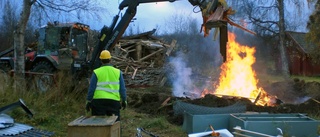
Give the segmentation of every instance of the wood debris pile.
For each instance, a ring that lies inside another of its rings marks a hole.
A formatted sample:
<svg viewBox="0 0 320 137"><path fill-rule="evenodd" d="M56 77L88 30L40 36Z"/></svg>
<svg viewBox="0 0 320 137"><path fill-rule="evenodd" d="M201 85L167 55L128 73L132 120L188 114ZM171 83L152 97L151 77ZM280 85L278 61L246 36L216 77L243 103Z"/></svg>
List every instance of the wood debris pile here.
<svg viewBox="0 0 320 137"><path fill-rule="evenodd" d="M151 31L132 36L123 37L115 47L113 52L112 59L112 64L123 72L125 80L127 86L146 86L163 85L165 81L165 76L163 67L164 67L166 57L169 56L175 45L176 41L173 41L170 45L163 42L159 39L151 35L155 32L155 30Z"/></svg>

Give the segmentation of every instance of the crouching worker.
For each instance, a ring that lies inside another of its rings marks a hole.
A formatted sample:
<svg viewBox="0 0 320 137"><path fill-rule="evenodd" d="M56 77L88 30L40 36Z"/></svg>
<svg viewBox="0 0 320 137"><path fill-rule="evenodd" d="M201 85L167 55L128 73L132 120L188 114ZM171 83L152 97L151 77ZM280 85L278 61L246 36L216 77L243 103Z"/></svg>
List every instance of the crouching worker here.
<svg viewBox="0 0 320 137"><path fill-rule="evenodd" d="M87 112L91 111L91 115L96 116L111 116L113 115L118 116L117 121L120 121L120 108L125 109L127 105L126 96L126 90L124 81L122 73L119 69L113 67L110 63L111 56L109 51L103 50L100 55L100 59L102 63L102 66L94 70L94 72L91 77L90 83L86 100L86 110Z"/></svg>

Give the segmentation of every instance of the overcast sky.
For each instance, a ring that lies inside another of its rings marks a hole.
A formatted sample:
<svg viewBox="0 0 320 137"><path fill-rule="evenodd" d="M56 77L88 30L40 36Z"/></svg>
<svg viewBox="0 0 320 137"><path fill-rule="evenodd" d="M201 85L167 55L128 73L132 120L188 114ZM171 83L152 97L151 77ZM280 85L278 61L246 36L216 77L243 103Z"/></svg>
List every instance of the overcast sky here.
<svg viewBox="0 0 320 137"><path fill-rule="evenodd" d="M135 18L137 19L129 25L133 28L134 32L139 25L139 30L143 32L151 30L158 26L161 30L166 29L165 22L171 18L175 15L182 13L187 16L191 16L197 20L200 28L200 24L202 23L202 18L201 13L193 13L194 8L195 7L191 5L188 0L178 0L174 2L160 2L156 3L140 4L137 8L137 12ZM104 25L109 26L111 23L114 16L118 14L119 11L118 6L122 0L107 0L105 1L101 1L102 5L106 8L106 12L100 12L101 20L89 18L87 20L83 19L81 22L90 25L91 29L100 30ZM311 8L304 7L308 10L301 10L304 12L310 12L306 15L300 14L293 18L304 18L295 21L303 21L302 29L305 28L308 18L312 10L312 5ZM59 16L52 19L51 18L51 22L57 20L61 22L73 22L78 20L69 16ZM21 0L12 0L18 7L22 5ZM124 14L126 8L120 13ZM195 11L199 11L199 8L196 8ZM293 7L295 6L289 5L287 7Z"/></svg>
<svg viewBox="0 0 320 137"><path fill-rule="evenodd" d="M171 2L163 2L153 3L141 4L138 6L136 16L135 15L136 20L132 23L129 25L134 28L138 26L139 26L139 29L143 31L147 31L151 30L157 26L161 29L165 28L165 21L169 19L174 15L178 13L184 13L188 16L196 17L200 24L202 21L201 13L194 13L193 10L194 7L187 1L189 0L179 0L181 1ZM109 26L114 16L118 14L119 11L118 6L120 2L117 1L119 0L113 0L108 3L107 7L108 13L106 13L105 17L100 21L91 21L87 23L94 29L100 29L105 25ZM126 9L125 10L121 10L123 15ZM194 9L199 11L199 8Z"/></svg>
<svg viewBox="0 0 320 137"><path fill-rule="evenodd" d="M147 3L141 4L137 7L136 20L129 25L135 27L139 26L139 29L147 31L151 30L157 26L161 28L165 27L164 24L165 20L169 19L169 18L178 13L184 13L191 16L199 19L199 24L202 20L201 13L193 13L193 6L186 0L179 0L175 2L167 2ZM122 0L108 0L104 1L100 1L101 4L107 11L99 13L101 17L101 20L97 20L92 18L88 18L87 20L83 19L80 22L90 25L91 29L99 30L105 25L109 26L111 23L114 16L118 14L119 11L118 6ZM60 15L50 20L54 21L57 20L61 22L73 22L78 20L70 16L62 16ZM19 15L22 5L21 0L12 0L12 4L16 5L13 7L19 7L17 12ZM120 12L124 15L126 8ZM199 8L195 9L199 11ZM5 4L4 2L0 4ZM0 14L2 17L2 12Z"/></svg>
<svg viewBox="0 0 320 137"><path fill-rule="evenodd" d="M194 7L186 0L179 0L174 2L161 2L155 3L141 4L138 6L136 16L135 15L136 20L129 25L135 30L139 25L139 30L144 32L145 31L149 31L158 26L161 30L166 29L165 21L170 19L173 15L182 13L187 16L191 16L197 20L199 25L202 23L202 18L201 13L193 13ZM91 27L93 29L99 30L105 25L109 26L114 16L119 12L118 5L123 0L109 0L106 7L108 12L102 15L104 16L101 21L86 21ZM306 27L306 23L310 14L312 13L313 6L307 7L307 3L303 9L308 9L306 10L302 10L304 13L297 15L300 19L301 17L304 19L296 20L302 22L300 28L296 31L300 31L304 32ZM286 5L290 11L290 7L296 7L293 5ZM198 6L194 11L199 11ZM122 10L123 15L126 9Z"/></svg>

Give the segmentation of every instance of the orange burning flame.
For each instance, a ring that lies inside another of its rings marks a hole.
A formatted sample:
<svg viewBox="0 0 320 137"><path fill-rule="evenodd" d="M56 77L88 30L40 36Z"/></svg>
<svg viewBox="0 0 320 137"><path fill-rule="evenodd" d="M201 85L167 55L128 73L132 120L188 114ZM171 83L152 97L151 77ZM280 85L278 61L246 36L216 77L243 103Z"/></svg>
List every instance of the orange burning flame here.
<svg viewBox="0 0 320 137"><path fill-rule="evenodd" d="M236 35L230 32L228 34L227 57L227 61L221 66L222 72L221 70L219 81L219 85L217 85L216 90L213 94L220 96L230 96L243 97L247 98L257 105L271 105L273 104L270 99L271 97L261 88L257 87L258 80L256 78L256 74L252 67L255 61L254 52L255 54L255 48L241 45L235 41ZM204 91L203 94L207 94L205 93L209 91Z"/></svg>

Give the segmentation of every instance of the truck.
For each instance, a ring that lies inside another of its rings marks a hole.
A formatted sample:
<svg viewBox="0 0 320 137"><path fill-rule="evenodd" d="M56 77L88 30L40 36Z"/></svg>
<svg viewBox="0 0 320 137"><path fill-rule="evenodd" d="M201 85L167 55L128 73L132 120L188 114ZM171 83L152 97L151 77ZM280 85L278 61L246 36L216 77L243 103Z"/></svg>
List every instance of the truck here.
<svg viewBox="0 0 320 137"><path fill-rule="evenodd" d="M88 55L89 51L88 42L88 32L90 28L89 25L77 22L69 23L65 23L53 22L55 23L50 23L38 29L36 34L37 38L37 42L35 46L26 48L25 53L25 72L27 76L33 75L38 75L36 82L36 86L40 91L44 91L48 90L49 85L53 84L53 73L57 71L70 71L76 76L81 76L82 72L87 70L85 66L80 66L88 62ZM14 68L14 57L5 57L4 55L9 53L13 51L13 47L0 53L0 68L3 72L7 73Z"/></svg>
<svg viewBox="0 0 320 137"><path fill-rule="evenodd" d="M50 23L40 28L38 32L38 36L37 49L30 50L26 50L25 59L26 65L26 74L35 75L40 75L36 81L36 85L40 91L46 91L53 82L53 73L59 70L68 70L72 72L71 74L77 78L90 76L93 70L101 65L98 57L101 51L105 49L111 51L123 34L136 14L137 8L139 4L147 3L166 2L173 2L177 0L123 0L119 5L119 13L114 17L110 26L103 26L98 37L98 44L93 49L90 58L89 56L90 48L88 45L88 32L90 28L88 25L76 22L74 23L60 23L58 22ZM220 28L220 53L225 56L225 49L227 40L226 31L226 22L220 20L213 24L207 24L206 20L210 15L214 13L218 6L221 5L220 0L188 0L193 6L197 6L201 9L204 20L202 26L207 28L218 27ZM14 59L11 57L2 57L6 54L14 49L9 49L0 53L0 68L5 72L14 68L13 63ZM124 15L122 15L120 21L119 20L121 11L126 8Z"/></svg>

